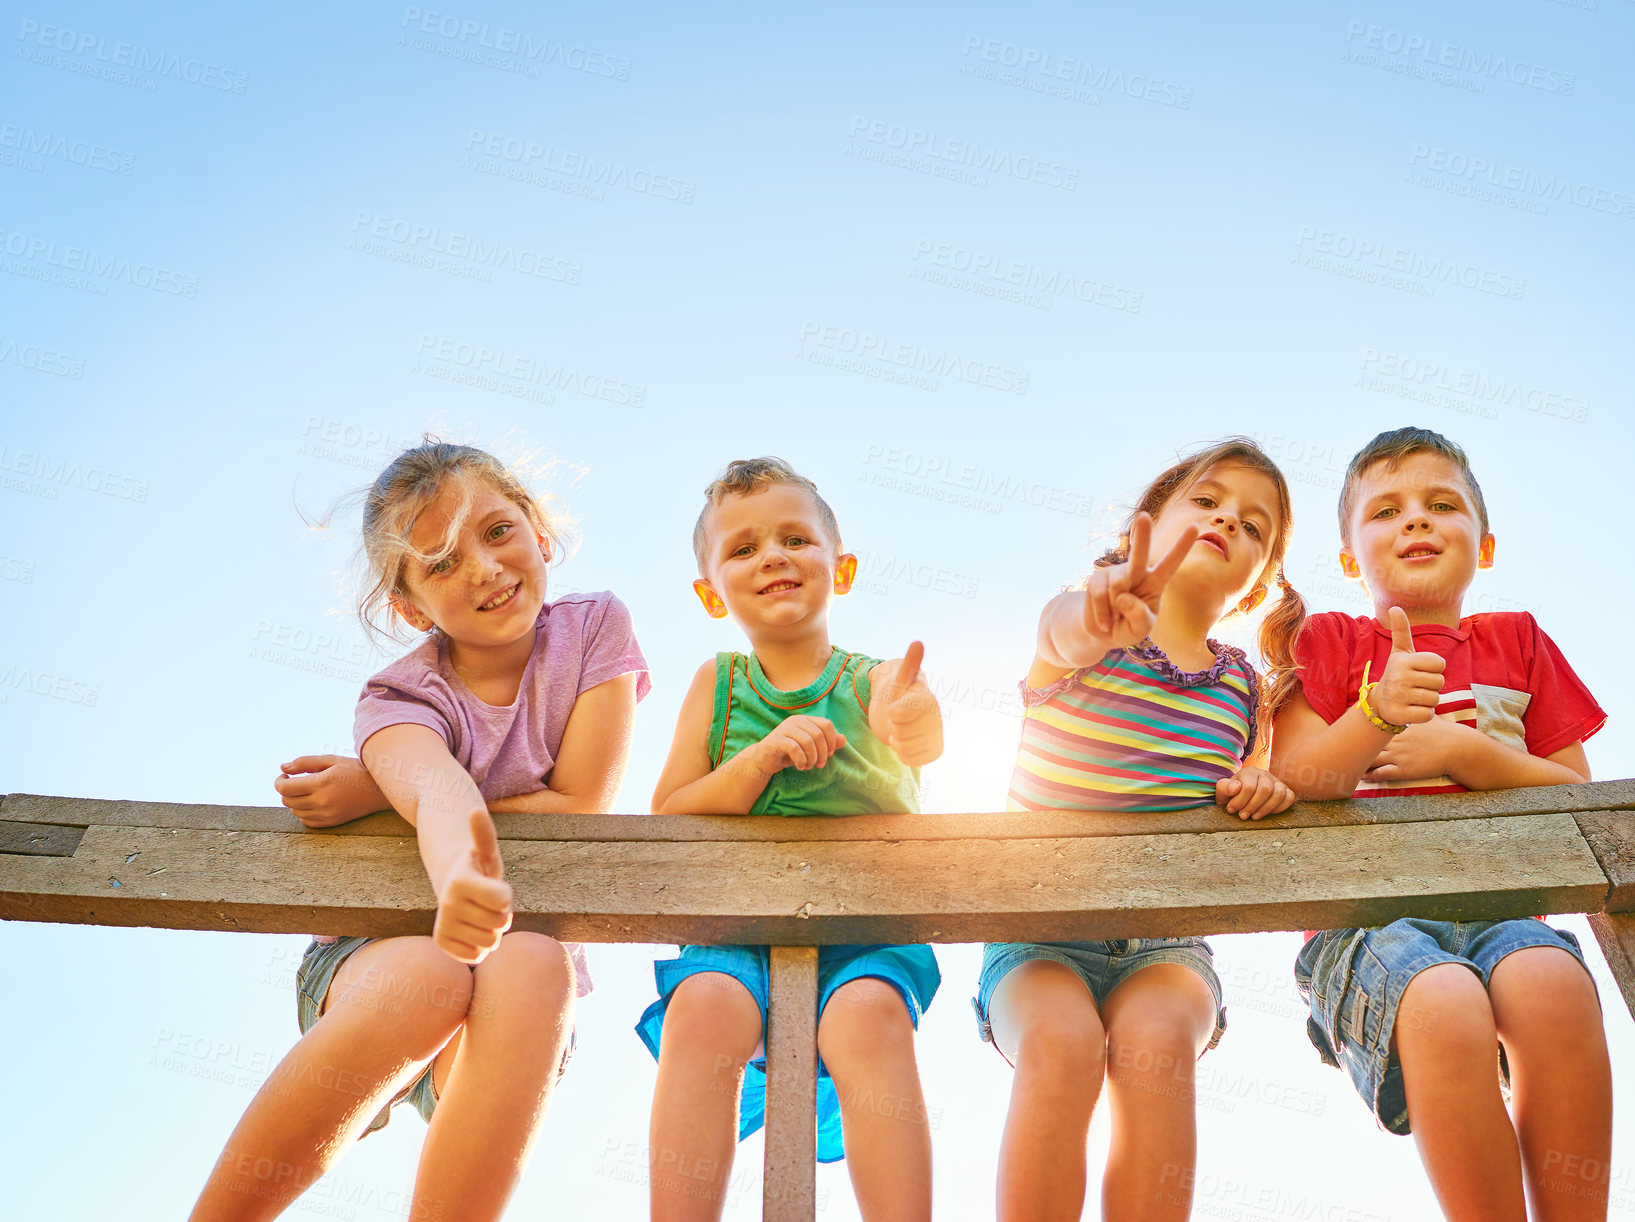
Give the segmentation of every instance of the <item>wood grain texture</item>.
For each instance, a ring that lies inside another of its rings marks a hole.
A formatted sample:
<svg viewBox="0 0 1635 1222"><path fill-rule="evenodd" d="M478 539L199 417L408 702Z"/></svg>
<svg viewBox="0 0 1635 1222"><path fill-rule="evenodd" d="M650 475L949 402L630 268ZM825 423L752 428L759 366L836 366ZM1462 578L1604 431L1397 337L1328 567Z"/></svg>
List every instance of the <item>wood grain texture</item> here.
<svg viewBox="0 0 1635 1222"><path fill-rule="evenodd" d="M1635 808L1635 779L1469 793L1297 804L1282 815L1249 824L1215 806L1173 812L1139 813L1058 811L856 816L837 819L682 815L496 815L501 840L616 841L773 841L1026 839L1227 832L1425 822ZM283 807L244 807L102 800L12 793L0 800L0 819L83 826L172 827L333 837L413 835L408 823L388 811L336 828L309 832Z"/></svg>
<svg viewBox="0 0 1635 1222"><path fill-rule="evenodd" d="M0 853L6 853L33 856L72 856L77 849L85 831L84 827L9 821L0 821Z"/></svg>
<svg viewBox="0 0 1635 1222"><path fill-rule="evenodd" d="M1612 885L1605 906L1607 912L1635 911L1635 811L1621 810L1581 814L1576 817L1577 824Z"/></svg>
<svg viewBox="0 0 1635 1222"><path fill-rule="evenodd" d="M818 956L816 947L771 947L769 1005L766 1044L767 1079L763 1205L763 1222L810 1222L815 1216L816 1123Z"/></svg>
<svg viewBox="0 0 1635 1222"><path fill-rule="evenodd" d="M1635 914L1591 914L1589 922L1630 1012L1635 1016Z"/></svg>
<svg viewBox="0 0 1635 1222"><path fill-rule="evenodd" d="M1609 884L1570 814L1549 814L1416 824L1084 838L769 842L670 842L504 841L501 845L516 898L515 927L590 942L636 941L808 945L846 943L1117 938L1373 925L1411 914L1449 919L1601 911ZM0 855L0 917L113 925L383 935L430 932L435 902L412 838L92 826L72 858Z"/></svg>

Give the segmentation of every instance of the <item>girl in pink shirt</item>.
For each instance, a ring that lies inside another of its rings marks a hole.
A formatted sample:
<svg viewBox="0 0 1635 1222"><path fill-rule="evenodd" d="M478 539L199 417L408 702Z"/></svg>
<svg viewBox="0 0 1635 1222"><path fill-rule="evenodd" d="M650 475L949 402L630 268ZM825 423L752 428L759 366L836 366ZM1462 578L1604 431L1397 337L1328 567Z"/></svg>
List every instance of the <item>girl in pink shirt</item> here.
<svg viewBox="0 0 1635 1222"><path fill-rule="evenodd" d="M499 1218L517 1180L571 1046L573 1004L592 987L582 950L539 933L509 932L512 904L490 812L593 812L610 810L624 772L635 703L648 691L647 669L622 602L606 591L546 601L547 565L561 546L561 526L498 460L472 447L429 442L395 458L364 496L363 545L373 583L359 609L367 627L386 613L427 634L412 651L367 681L356 711L354 737L361 758L305 757L287 764L277 784L285 803L310 827L332 826L390 806L413 825L438 906L432 936L317 938L297 974L302 1038L280 1063L237 1124L195 1208L193 1219L267 1219L281 1213L360 1136L385 1125L392 1106L407 1099L429 1122L408 1217L438 1217L454 1201L462 1218Z"/></svg>

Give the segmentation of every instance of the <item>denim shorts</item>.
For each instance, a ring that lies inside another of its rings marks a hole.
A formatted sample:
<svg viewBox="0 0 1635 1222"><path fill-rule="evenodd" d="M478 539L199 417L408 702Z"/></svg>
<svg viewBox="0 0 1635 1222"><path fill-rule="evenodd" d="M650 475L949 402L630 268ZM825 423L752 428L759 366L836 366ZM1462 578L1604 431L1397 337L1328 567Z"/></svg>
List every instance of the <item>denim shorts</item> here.
<svg viewBox="0 0 1635 1222"><path fill-rule="evenodd" d="M1532 947L1557 947L1585 963L1576 935L1530 918L1499 921L1448 922L1409 917L1382 927L1320 931L1306 943L1295 963L1296 986L1309 1005L1307 1034L1325 1063L1346 1069L1359 1095L1369 1104L1381 1129L1403 1136L1410 1132L1400 1059L1389 1052L1403 993L1415 974L1441 963L1460 963L1474 970L1487 988L1496 965L1511 952ZM1508 1070L1501 1048L1498 1054L1500 1077L1508 1090Z"/></svg>
<svg viewBox="0 0 1635 1222"><path fill-rule="evenodd" d="M982 1041L993 1042L989 1008L993 993L1005 975L1026 962L1043 960L1060 963L1072 970L1088 988L1099 1012L1114 989L1138 970L1157 964L1176 963L1188 967L1203 979L1214 998L1217 1015L1215 1027L1205 1051L1216 1048L1227 1026L1220 980L1213 966L1212 950L1203 938L1183 938L1154 938L1056 943L991 943L984 946L977 997L972 1000Z"/></svg>
<svg viewBox="0 0 1635 1222"><path fill-rule="evenodd" d="M361 937L342 937L330 944L313 939L306 950L296 975L298 1020L303 1035L319 1021L335 974L351 955L377 939ZM416 1080L393 1098L372 1121L361 1136L366 1136L385 1127L393 1107L404 1102L410 1102L427 1122L431 1120L438 1098L433 1078L433 1065L429 1063ZM577 1047L576 1030L572 1030L558 1070L559 1082Z"/></svg>
<svg viewBox="0 0 1635 1222"><path fill-rule="evenodd" d="M838 988L854 979L875 978L892 986L900 997L916 1030L942 979L934 955L929 946L841 945L819 947L818 1008L819 1017ZM662 1022L674 991L688 977L702 973L720 973L735 979L748 991L759 1008L764 1034L770 995L770 948L747 946L681 946L679 958L654 962L654 972L659 998L645 1010L635 1030L656 1060L660 1054ZM839 1100L834 1084L820 1058L816 1097L818 1162L836 1162L844 1157ZM739 1116L740 1141L764 1126L766 1067L764 1056L748 1063L741 1094Z"/></svg>

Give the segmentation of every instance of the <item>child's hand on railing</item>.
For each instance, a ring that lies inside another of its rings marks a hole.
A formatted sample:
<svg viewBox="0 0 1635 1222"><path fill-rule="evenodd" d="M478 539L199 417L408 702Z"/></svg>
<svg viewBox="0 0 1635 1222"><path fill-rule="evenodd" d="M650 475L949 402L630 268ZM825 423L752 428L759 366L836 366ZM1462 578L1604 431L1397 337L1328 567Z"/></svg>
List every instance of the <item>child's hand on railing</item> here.
<svg viewBox="0 0 1635 1222"><path fill-rule="evenodd" d="M1438 717L1433 717L1423 723L1411 725L1408 730L1391 738L1361 779L1368 782L1425 780L1445 776L1460 783L1458 763L1461 755L1477 755L1488 740L1476 728Z"/></svg>
<svg viewBox="0 0 1635 1222"><path fill-rule="evenodd" d="M337 826L377 811L391 810L390 803L360 760L352 757L332 755L313 755L299 757L281 765L281 775L273 781L283 803L307 828L321 828Z"/></svg>
<svg viewBox="0 0 1635 1222"><path fill-rule="evenodd" d="M1152 520L1146 512L1136 513L1130 529L1128 559L1123 563L1095 569L1085 585L1083 614L1085 631L1109 649L1133 645L1146 638L1155 625L1164 589L1198 538L1198 527L1189 524L1164 557L1150 567L1148 563Z"/></svg>
<svg viewBox="0 0 1635 1222"><path fill-rule="evenodd" d="M1244 766L1234 776L1218 781L1216 787L1216 802L1230 813L1235 813L1242 819L1258 820L1267 815L1282 813L1296 801L1296 795L1291 788L1265 770L1254 766Z"/></svg>
<svg viewBox="0 0 1635 1222"><path fill-rule="evenodd" d="M784 720L761 740L759 766L769 774L790 766L803 771L824 767L832 755L845 747L846 739L827 718L797 714Z"/></svg>
<svg viewBox="0 0 1635 1222"><path fill-rule="evenodd" d="M1400 607L1390 607L1388 614L1392 635L1392 649L1382 675L1370 693L1369 704L1380 718L1397 725L1414 725L1429 722L1435 714L1444 680L1445 660L1435 653L1415 650L1409 618Z"/></svg>
<svg viewBox="0 0 1635 1222"><path fill-rule="evenodd" d="M512 922L512 888L504 880L504 869L493 821L486 811L476 811L471 814L470 827L474 844L467 858L446 874L440 890L433 937L437 945L459 961L475 965L495 949Z"/></svg>
<svg viewBox="0 0 1635 1222"><path fill-rule="evenodd" d="M939 758L944 747L940 707L920 671L924 648L920 641L911 642L904 656L871 698L871 725L880 725L875 716L877 707L886 732L881 736L908 767L923 766Z"/></svg>

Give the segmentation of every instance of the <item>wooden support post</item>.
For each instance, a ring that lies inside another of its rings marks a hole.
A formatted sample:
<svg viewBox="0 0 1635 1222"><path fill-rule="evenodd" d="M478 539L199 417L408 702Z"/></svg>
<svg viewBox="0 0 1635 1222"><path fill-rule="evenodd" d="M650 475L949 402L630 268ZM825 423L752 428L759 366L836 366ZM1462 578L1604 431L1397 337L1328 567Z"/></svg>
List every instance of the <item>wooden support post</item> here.
<svg viewBox="0 0 1635 1222"><path fill-rule="evenodd" d="M768 1025L766 1036L767 1089L766 1098L763 1222L814 1222L816 1210L815 1177L816 1150L817 1010L817 947L775 947L771 949Z"/></svg>
<svg viewBox="0 0 1635 1222"><path fill-rule="evenodd" d="M1589 921L1632 1016L1635 1016L1635 914L1604 914L1590 914Z"/></svg>

